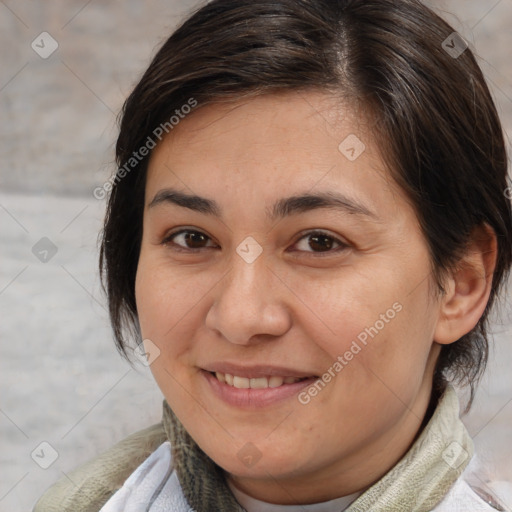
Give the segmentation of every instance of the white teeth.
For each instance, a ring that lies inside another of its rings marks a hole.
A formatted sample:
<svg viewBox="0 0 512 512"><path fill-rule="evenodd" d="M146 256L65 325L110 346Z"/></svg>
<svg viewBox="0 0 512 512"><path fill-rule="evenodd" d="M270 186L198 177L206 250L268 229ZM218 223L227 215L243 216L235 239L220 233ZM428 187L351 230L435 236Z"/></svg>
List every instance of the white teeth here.
<svg viewBox="0 0 512 512"><path fill-rule="evenodd" d="M250 388L250 381L248 378L235 376L233 378L233 386L237 388L246 389Z"/></svg>
<svg viewBox="0 0 512 512"><path fill-rule="evenodd" d="M268 386L268 381L266 377L263 377L259 378L251 378L250 381L250 387L253 389L258 389L267 388Z"/></svg>
<svg viewBox="0 0 512 512"><path fill-rule="evenodd" d="M274 388L278 387L282 385L284 381L284 378L279 376L271 376L269 380L269 387Z"/></svg>
<svg viewBox="0 0 512 512"><path fill-rule="evenodd" d="M216 372L215 375L217 379L221 382L240 389L253 389L276 388L284 384L291 384L299 381L303 379L293 377L271 376L267 377L249 378L237 376L234 376L228 373L224 374L220 372Z"/></svg>

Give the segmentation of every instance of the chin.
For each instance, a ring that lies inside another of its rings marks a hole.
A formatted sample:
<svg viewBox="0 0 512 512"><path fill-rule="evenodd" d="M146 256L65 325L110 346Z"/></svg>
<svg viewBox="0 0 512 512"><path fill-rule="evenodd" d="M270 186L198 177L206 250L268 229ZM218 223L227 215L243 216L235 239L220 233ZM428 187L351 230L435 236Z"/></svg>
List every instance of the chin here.
<svg viewBox="0 0 512 512"><path fill-rule="evenodd" d="M236 477L243 478L268 479L270 474L274 478L278 479L290 477L296 477L303 472L308 462L308 458L304 456L303 452L298 454L296 449L285 451L274 446L268 446L259 448L256 444L250 442L242 443L238 442L236 445L238 449L234 447L228 451L223 451L219 453L215 453L215 449L207 453L214 461L219 466L230 474Z"/></svg>

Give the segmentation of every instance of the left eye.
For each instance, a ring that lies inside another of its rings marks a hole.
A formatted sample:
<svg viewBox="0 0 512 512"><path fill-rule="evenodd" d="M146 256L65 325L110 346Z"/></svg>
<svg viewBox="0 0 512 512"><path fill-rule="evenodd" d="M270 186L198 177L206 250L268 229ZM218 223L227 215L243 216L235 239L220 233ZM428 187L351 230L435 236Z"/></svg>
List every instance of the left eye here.
<svg viewBox="0 0 512 512"><path fill-rule="evenodd" d="M336 238L326 233L317 231L315 232L311 232L303 236L295 245L300 250L307 252L335 252L335 250L343 249L347 247L347 245Z"/></svg>

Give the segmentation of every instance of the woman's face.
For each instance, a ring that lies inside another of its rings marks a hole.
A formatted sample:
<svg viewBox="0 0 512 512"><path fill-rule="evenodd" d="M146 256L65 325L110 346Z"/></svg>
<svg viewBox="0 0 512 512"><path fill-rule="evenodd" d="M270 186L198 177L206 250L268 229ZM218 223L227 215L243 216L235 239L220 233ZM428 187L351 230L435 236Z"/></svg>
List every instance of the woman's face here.
<svg viewBox="0 0 512 512"><path fill-rule="evenodd" d="M200 108L181 121L155 149L150 159L146 187L142 243L136 281L136 300L142 335L151 354L159 354L150 365L155 379L172 409L199 446L227 472L235 485L258 498L278 503L321 501L360 490L380 477L405 453L417 433L429 402L433 368L440 347L432 342L441 307L434 298L428 249L413 210L388 173L365 123L325 94L309 92L263 96L229 105L211 105Z"/></svg>

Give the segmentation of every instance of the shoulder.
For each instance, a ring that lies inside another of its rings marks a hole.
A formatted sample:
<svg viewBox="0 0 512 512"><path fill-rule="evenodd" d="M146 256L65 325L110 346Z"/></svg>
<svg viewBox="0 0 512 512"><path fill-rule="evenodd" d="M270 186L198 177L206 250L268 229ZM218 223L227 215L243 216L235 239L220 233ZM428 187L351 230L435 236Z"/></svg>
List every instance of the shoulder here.
<svg viewBox="0 0 512 512"><path fill-rule="evenodd" d="M130 435L102 454L87 462L59 480L43 494L34 507L33 512L97 512L103 505L124 483L131 473L167 439L163 426L159 423Z"/></svg>
<svg viewBox="0 0 512 512"><path fill-rule="evenodd" d="M465 512L469 510L473 512L486 512L507 511L506 504L512 496L512 484L504 482L487 483L485 490L482 486L478 487L470 484L462 478L459 478L442 501L431 512Z"/></svg>

